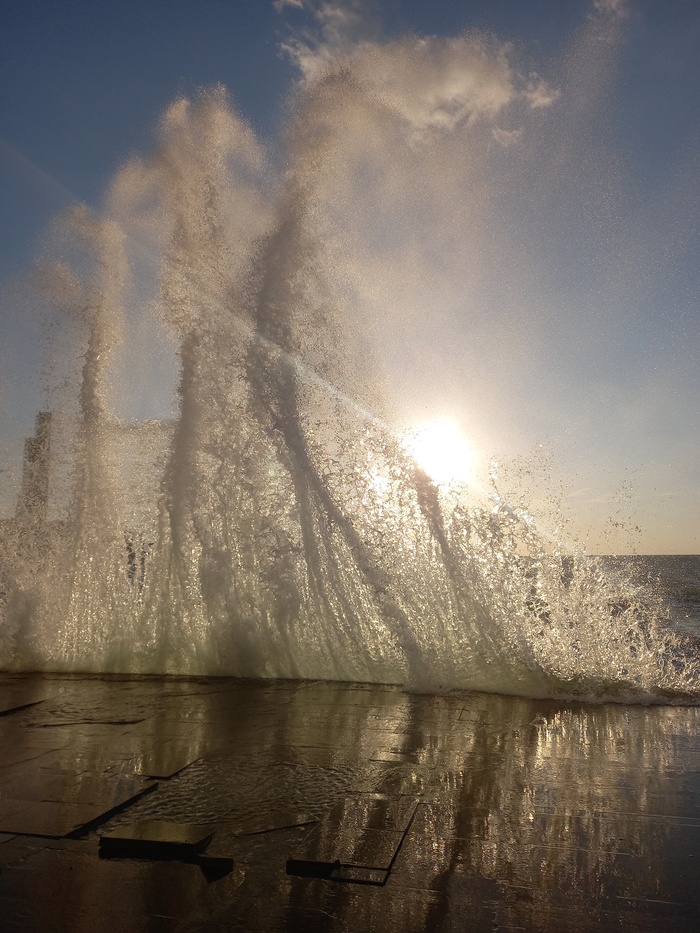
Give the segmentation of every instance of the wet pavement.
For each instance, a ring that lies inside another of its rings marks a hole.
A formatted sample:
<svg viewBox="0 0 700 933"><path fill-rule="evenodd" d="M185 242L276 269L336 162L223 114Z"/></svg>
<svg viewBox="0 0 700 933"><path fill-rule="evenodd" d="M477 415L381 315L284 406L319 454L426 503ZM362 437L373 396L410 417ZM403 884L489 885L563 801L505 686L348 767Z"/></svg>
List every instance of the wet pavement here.
<svg viewBox="0 0 700 933"><path fill-rule="evenodd" d="M4 931L280 931L673 931L700 930L700 710L695 708L600 706L472 694L435 697L409 694L392 686L0 674L0 925Z"/></svg>

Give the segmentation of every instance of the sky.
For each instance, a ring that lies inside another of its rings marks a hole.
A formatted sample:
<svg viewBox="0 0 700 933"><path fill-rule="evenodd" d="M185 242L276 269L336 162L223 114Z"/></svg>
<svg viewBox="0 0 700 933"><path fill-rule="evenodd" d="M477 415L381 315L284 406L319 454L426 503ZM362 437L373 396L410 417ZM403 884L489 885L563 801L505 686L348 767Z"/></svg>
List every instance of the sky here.
<svg viewBox="0 0 700 933"><path fill-rule="evenodd" d="M366 95L338 133L343 156L332 169L341 239L354 250L343 271L381 376L386 417L399 430L451 417L472 446L474 487L487 488L490 468L503 492L554 523L564 522L570 537L591 552L700 553L700 232L700 7L695 0L432 0L201 0L197 4L175 0L0 0L0 513L11 514L21 467L21 445L46 397L41 387L50 338L26 288L54 217L78 203L105 213L112 181L126 161L155 150L162 113L176 100L222 84L265 152L271 172L285 165L290 115L329 72L341 65ZM158 417L158 388L149 384L147 401L131 398L131 415ZM142 363L153 374L159 371L153 358Z"/></svg>

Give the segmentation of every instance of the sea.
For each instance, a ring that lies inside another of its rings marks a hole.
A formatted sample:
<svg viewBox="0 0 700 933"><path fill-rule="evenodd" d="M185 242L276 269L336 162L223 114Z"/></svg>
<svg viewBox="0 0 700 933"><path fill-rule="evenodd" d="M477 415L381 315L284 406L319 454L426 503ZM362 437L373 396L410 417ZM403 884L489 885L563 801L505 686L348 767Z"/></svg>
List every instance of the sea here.
<svg viewBox="0 0 700 933"><path fill-rule="evenodd" d="M620 555L599 557L600 562L605 569L613 573L621 571L630 577L643 593L648 592L662 596L670 612L670 623L678 631L692 636L700 641L700 555Z"/></svg>

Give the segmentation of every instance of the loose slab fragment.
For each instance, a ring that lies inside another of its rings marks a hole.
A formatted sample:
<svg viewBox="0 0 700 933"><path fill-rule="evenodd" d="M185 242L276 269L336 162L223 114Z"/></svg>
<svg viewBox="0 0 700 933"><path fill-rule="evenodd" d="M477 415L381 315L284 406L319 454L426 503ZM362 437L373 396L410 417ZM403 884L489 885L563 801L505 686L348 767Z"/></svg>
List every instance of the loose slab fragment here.
<svg viewBox="0 0 700 933"><path fill-rule="evenodd" d="M296 829L308 826L318 822L317 817L305 811L289 811L271 813L246 815L234 821L227 822L232 833L237 836L250 835L259 835L291 829Z"/></svg>
<svg viewBox="0 0 700 933"><path fill-rule="evenodd" d="M137 775L128 775L118 779L93 772L83 772L74 776L72 780L65 779L61 785L56 784L44 790L41 799L96 806L105 812L121 806L145 791L150 790L152 783Z"/></svg>
<svg viewBox="0 0 700 933"><path fill-rule="evenodd" d="M21 835L36 836L57 839L75 832L92 823L101 816L101 811L93 806L65 803L57 801L39 801L31 803L26 801L13 802L21 805L22 809L4 818L0 827L3 831Z"/></svg>
<svg viewBox="0 0 700 933"><path fill-rule="evenodd" d="M81 836L145 794L156 789L157 784L148 784L135 793L129 789L92 802L71 802L60 799L26 800L13 800L5 798L0 805L0 832L57 839L67 836Z"/></svg>
<svg viewBox="0 0 700 933"><path fill-rule="evenodd" d="M19 697L0 696L0 716L4 716L24 710L42 703L44 699L25 701Z"/></svg>
<svg viewBox="0 0 700 933"><path fill-rule="evenodd" d="M214 831L210 825L179 823L155 820L142 820L103 834L100 839L100 850L106 854L134 855L144 857L190 858L202 852L210 841Z"/></svg>
<svg viewBox="0 0 700 933"><path fill-rule="evenodd" d="M332 879L340 882L381 886L385 885L389 875L389 870L387 869L341 864L339 869Z"/></svg>
<svg viewBox="0 0 700 933"><path fill-rule="evenodd" d="M385 884L389 875L388 869L346 864L339 861L327 862L299 859L288 859L286 866L286 873L291 876L324 879L340 882L381 886Z"/></svg>
<svg viewBox="0 0 700 933"><path fill-rule="evenodd" d="M312 858L293 858L287 860L286 867L286 874L292 876L327 879L331 879L341 868L341 864L340 860L330 861L317 860Z"/></svg>
<svg viewBox="0 0 700 933"><path fill-rule="evenodd" d="M48 692L42 685L34 683L0 683L0 716L5 716L42 703L48 697Z"/></svg>
<svg viewBox="0 0 700 933"><path fill-rule="evenodd" d="M319 831L312 834L308 841L306 851L300 856L314 861L331 863L338 862L343 865L351 865L378 868L388 868L392 862L395 854L403 841L404 833L400 831L384 831L369 829L359 829L355 827L340 827L328 829L321 824Z"/></svg>
<svg viewBox="0 0 700 933"><path fill-rule="evenodd" d="M384 885L413 820L417 805L416 800L394 799L379 795L373 795L365 798L353 797L338 802L307 840L302 850L287 861L287 874L302 877L311 877L357 884Z"/></svg>

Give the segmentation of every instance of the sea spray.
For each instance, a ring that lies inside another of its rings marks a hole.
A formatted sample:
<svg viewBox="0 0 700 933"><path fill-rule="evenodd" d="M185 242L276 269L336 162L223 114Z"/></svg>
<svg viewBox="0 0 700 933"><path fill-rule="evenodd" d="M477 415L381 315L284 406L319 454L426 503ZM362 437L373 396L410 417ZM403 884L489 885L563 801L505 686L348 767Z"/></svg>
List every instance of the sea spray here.
<svg viewBox="0 0 700 933"><path fill-rule="evenodd" d="M219 88L173 104L162 121L160 147L148 160L132 160L114 181L105 220L78 208L63 220L64 235L82 242L84 253L73 269L61 262L47 265L44 280L77 340L73 392L53 399L57 424L64 425L64 456L72 458L72 491L53 520L19 513L3 541L2 664L3 668L400 682L418 690L476 689L507 693L644 701L696 701L700 684L697 659L665 625L665 606L543 534L527 510L510 506L493 482L489 507L445 495L409 456L380 410L351 289L343 287L351 242L335 235L337 183L349 127L358 112L391 110L341 68L307 90L288 135L288 165L281 182L271 185L262 150ZM179 376L175 417L138 423L118 415L118 348L138 316L155 315L170 335Z"/></svg>

